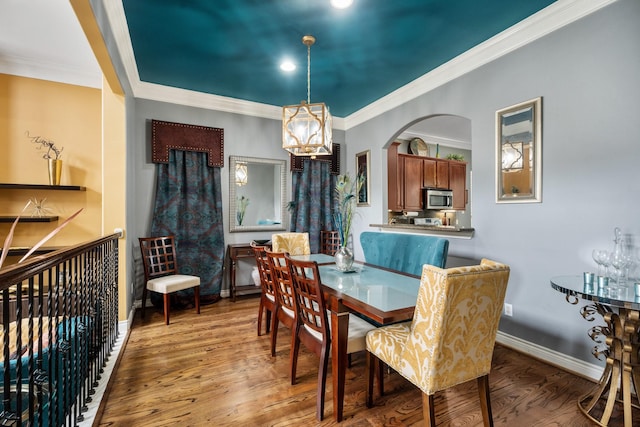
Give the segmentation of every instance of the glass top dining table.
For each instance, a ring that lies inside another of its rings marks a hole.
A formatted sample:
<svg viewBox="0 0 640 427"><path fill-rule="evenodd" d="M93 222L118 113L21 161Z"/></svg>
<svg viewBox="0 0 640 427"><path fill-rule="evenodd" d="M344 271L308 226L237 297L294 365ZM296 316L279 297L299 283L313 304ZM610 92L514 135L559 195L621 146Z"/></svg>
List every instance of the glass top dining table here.
<svg viewBox="0 0 640 427"><path fill-rule="evenodd" d="M317 261L319 268L320 278L325 294L327 306L331 313L331 321L332 346L331 344L334 419L339 423L343 417L344 388L347 362L347 348L349 313L359 313L383 325L400 321L410 320L413 315L420 285L420 277L363 263L354 263L352 271L346 272L339 271L335 266L332 256L319 254L292 256L298 260Z"/></svg>

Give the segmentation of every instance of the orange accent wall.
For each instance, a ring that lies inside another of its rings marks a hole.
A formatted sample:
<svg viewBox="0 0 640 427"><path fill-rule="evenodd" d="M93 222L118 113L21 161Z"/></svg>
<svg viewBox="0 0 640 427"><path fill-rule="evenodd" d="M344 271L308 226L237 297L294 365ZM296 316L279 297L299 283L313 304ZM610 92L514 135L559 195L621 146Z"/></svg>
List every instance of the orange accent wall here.
<svg viewBox="0 0 640 427"><path fill-rule="evenodd" d="M59 215L60 221L50 223L19 223L12 246L31 246L80 208L85 209L66 228L48 242L46 246L60 246L83 242L102 235L102 90L3 74L0 74L0 183L48 184L47 161L42 158L44 152L37 150L26 134L41 136L54 141L58 147L64 147L61 157L63 164L61 184L86 186L86 192L27 190L0 190L0 215L17 215L31 198L46 199L44 206L50 209L50 215ZM0 223L0 242L4 240L10 228L11 223ZM33 209L29 208L23 215L30 216Z"/></svg>

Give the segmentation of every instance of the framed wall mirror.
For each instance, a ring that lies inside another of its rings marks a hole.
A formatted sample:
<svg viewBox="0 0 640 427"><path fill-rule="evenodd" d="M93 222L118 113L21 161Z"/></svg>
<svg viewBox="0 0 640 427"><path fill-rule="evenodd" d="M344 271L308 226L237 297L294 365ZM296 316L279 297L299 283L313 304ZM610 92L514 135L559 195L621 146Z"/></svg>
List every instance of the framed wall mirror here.
<svg viewBox="0 0 640 427"><path fill-rule="evenodd" d="M542 120L541 111L542 98L540 97L496 111L496 203L518 203L541 202L541 182Z"/></svg>
<svg viewBox="0 0 640 427"><path fill-rule="evenodd" d="M357 177L362 176L364 177L364 181L362 186L358 194L357 206L370 206L370 177L369 173L370 165L370 149L356 154L356 171Z"/></svg>
<svg viewBox="0 0 640 427"><path fill-rule="evenodd" d="M281 160L234 156L230 156L229 169L229 195L230 199L229 208L229 232L285 230L286 199L286 160Z"/></svg>

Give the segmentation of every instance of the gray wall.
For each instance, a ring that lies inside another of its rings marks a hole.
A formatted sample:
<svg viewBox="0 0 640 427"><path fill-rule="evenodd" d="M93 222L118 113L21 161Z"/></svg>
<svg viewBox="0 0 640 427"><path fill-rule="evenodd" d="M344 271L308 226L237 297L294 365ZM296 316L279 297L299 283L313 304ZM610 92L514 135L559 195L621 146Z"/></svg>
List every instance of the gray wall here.
<svg viewBox="0 0 640 427"><path fill-rule="evenodd" d="M453 257L490 258L510 264L512 271L506 300L513 305L513 318L503 317L500 328L504 332L595 364L589 351L593 345L586 333L591 324L581 318L578 306L568 305L561 294L551 289L548 279L556 275L575 274L596 268L590 254L593 248L612 249L613 227L618 226L636 242L640 233L640 182L638 171L640 152L637 126L640 115L640 54L640 1L621 0L599 11L376 118L343 132L334 132L335 142L343 143L341 164L354 174L354 154L371 148L371 206L358 208L359 216L354 220L355 243L368 224L386 222L386 146L405 128L417 119L435 114L455 114L471 120L473 158L470 191L472 202L472 225L477 230L472 240L450 239L450 252ZM155 119L225 128L225 159L234 154L286 160L286 154L280 147L281 133L280 122L159 102L128 99L128 161L130 177L127 188L129 218L127 242L137 250L133 240L148 233L155 185L154 165L149 161L149 121ZM495 110L539 96L543 96L543 196L540 204L495 204ZM255 238L269 238L271 233L229 233L225 222L225 243L247 242ZM228 172L225 168L222 173L224 202L228 204ZM356 257L362 259L361 249L356 245Z"/></svg>
<svg viewBox="0 0 640 427"><path fill-rule="evenodd" d="M356 235L368 228L368 224L384 222L386 215L386 147L398 132L418 118L436 114L453 114L469 118L472 123L472 225L477 230L472 240L450 239L450 253L455 256L475 258L487 257L509 264L512 270L506 301L513 304L513 317L503 317L499 328L504 332L592 363L597 363L590 353L593 343L587 336L588 323L579 315L579 307L568 304L562 295L550 287L549 279L557 275L578 274L586 270L596 270L590 252L595 248L613 249L613 228L618 225L636 243L640 234L640 175L640 139L637 134L640 111L640 1L622 0L372 120L347 131L347 145L350 156L371 146L373 169L385 171L384 175L372 174L372 207L359 209L361 220L354 225ZM495 114L496 110L539 96L543 96L543 203L531 204L495 204ZM363 257L357 247L356 258Z"/></svg>

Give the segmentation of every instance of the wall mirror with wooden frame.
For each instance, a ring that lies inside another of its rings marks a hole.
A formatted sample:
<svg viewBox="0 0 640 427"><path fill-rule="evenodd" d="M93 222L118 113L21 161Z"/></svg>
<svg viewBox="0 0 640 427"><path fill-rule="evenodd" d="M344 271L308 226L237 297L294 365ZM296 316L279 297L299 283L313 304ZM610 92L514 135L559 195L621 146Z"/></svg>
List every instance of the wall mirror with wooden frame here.
<svg viewBox="0 0 640 427"><path fill-rule="evenodd" d="M272 231L285 230L286 208L285 200L286 196L286 161L282 160L235 156L230 156L229 169L229 228L230 232L259 231Z"/></svg>

